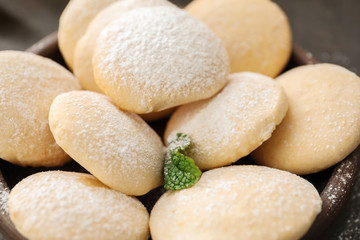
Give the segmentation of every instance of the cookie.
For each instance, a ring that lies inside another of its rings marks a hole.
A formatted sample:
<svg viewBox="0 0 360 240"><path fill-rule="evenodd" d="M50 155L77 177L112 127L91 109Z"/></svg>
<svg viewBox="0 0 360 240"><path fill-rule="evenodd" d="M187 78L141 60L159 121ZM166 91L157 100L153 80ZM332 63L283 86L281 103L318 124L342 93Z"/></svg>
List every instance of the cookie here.
<svg viewBox="0 0 360 240"><path fill-rule="evenodd" d="M172 134L181 133L187 134L191 138L192 144L188 153L189 155L201 169L209 169L230 164L247 155L259 146L270 137L277 124L279 124L285 115L287 110L287 101L286 96L280 85L270 78L266 76L255 73L246 72L233 74L229 75L229 82L221 92L212 98L185 105L178 108L174 113L170 119L165 130L164 139L167 140Z"/></svg>
<svg viewBox="0 0 360 240"><path fill-rule="evenodd" d="M51 106L49 117L50 128L57 143L76 161L97 178L106 185L112 188L128 195L142 195L163 183L163 176L164 148L160 138L140 117L133 113L123 111L117 108L109 98L104 95L98 93L87 91L74 91L69 93L61 94L56 98Z"/></svg>
<svg viewBox="0 0 360 240"><path fill-rule="evenodd" d="M251 155L260 164L286 170L298 174L308 174L317 172L327 168L339 162L354 150L360 144L360 78L353 73L342 67L331 64L317 64L298 67L287 72L277 78L277 82L284 88L289 100L289 110L284 120L276 130L271 138Z"/></svg>
<svg viewBox="0 0 360 240"><path fill-rule="evenodd" d="M85 33L87 28L89 24L92 20L101 10L117 0L71 0L66 7L60 16L58 32L58 42L60 51L66 63L70 69L73 69L74 59L74 52L78 41Z"/></svg>
<svg viewBox="0 0 360 240"><path fill-rule="evenodd" d="M285 66L291 54L292 48L292 39L290 26L287 18L284 12L273 1L253 0L223 0L219 1L209 0L194 0L185 9L191 14L208 25L210 29L214 31L223 42L229 54L232 72L236 72L247 71L256 72L273 77L277 76Z"/></svg>
<svg viewBox="0 0 360 240"><path fill-rule="evenodd" d="M167 239L204 239L208 240L215 239L240 239L277 239L299 239L305 234L320 211L322 202L318 193L311 183L293 174L283 171L260 166L232 166L208 171L203 174L199 182L190 188L179 191L167 191L156 203L150 215L150 228L152 239L156 240Z"/></svg>
<svg viewBox="0 0 360 240"><path fill-rule="evenodd" d="M27 52L9 51L0 51L0 110L1 114L0 121L0 158L15 164L26 166L48 166L46 167L61 165L70 159L66 153L57 145L50 131L48 123L48 113L52 102L57 95L68 91L81 89L80 85L71 73L61 66L51 60Z"/></svg>
<svg viewBox="0 0 360 240"><path fill-rule="evenodd" d="M9 211L10 217L19 232L29 239L106 239L148 239L149 233L148 225L149 217L148 213L139 200L108 188L95 178L89 174L57 171L50 171L35 174L28 177L19 182L12 190L9 196Z"/></svg>
<svg viewBox="0 0 360 240"><path fill-rule="evenodd" d="M110 5L106 8L101 11L91 22L88 27L85 34L81 37L77 44L75 49L74 60L74 73L80 82L84 89L98 92L102 92L96 84L94 79L92 67L92 55L97 38L100 34L100 33L107 24L113 20L119 17L124 13L133 9L140 7L148 7L164 5L167 6L174 6L169 2L165 0L123 0L114 3Z"/></svg>
<svg viewBox="0 0 360 240"><path fill-rule="evenodd" d="M124 14L119 18L109 23L100 34L93 52L93 67L95 80L100 89L114 101L120 108L137 113L146 113L159 111L190 102L210 97L220 90L226 83L226 77L229 72L229 63L227 53L220 40L206 25L195 19L183 10L172 7L161 6L150 8L138 8Z"/></svg>

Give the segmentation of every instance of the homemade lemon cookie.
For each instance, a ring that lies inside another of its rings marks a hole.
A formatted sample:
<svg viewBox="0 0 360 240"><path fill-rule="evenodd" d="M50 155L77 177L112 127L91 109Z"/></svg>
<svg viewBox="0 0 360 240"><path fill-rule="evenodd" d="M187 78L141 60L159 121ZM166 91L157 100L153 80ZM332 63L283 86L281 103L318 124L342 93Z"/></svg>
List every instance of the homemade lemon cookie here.
<svg viewBox="0 0 360 240"><path fill-rule="evenodd" d="M54 101L50 109L49 118L50 128L57 142L71 157L102 182L112 188L129 195L142 195L163 183L163 176L164 148L160 138L140 117L133 113L122 111L106 96L98 93L86 91L74 91L68 93L59 95Z"/></svg>
<svg viewBox="0 0 360 240"><path fill-rule="evenodd" d="M19 232L29 239L109 239L124 239L135 240L148 239L149 233L148 224L149 216L147 211L140 201L135 198L127 196L117 191L109 189L95 178L89 174L58 171L50 171L35 174L28 177L19 182L12 190L9 196L9 214L11 219Z"/></svg>
<svg viewBox="0 0 360 240"><path fill-rule="evenodd" d="M320 211L322 203L319 194L311 183L293 174L283 171L260 166L232 166L208 171L204 173L197 184L190 188L179 191L167 191L156 203L150 215L150 228L152 239L156 240L167 239L240 239L250 239L255 240L259 239L278 240L299 239L305 234Z"/></svg>
<svg viewBox="0 0 360 240"><path fill-rule="evenodd" d="M89 24L92 20L101 10L117 0L71 0L67 5L60 17L59 23L58 34L58 42L60 51L65 61L70 69L73 69L74 59L74 52L78 41L86 31Z"/></svg>
<svg viewBox="0 0 360 240"><path fill-rule="evenodd" d="M186 103L210 97L220 90L226 83L226 77L229 72L229 62L227 53L220 40L206 25L195 19L183 10L172 7L159 6L151 8L138 8L123 14L121 17L109 23L101 33L94 48L93 61L93 68L96 83L120 108L138 113L146 113L159 111Z"/></svg>
<svg viewBox="0 0 360 240"><path fill-rule="evenodd" d="M277 81L284 89L289 99L289 110L286 116L271 138L251 155L260 164L286 170L298 174L306 174L318 172L331 166L342 160L360 144L360 78L353 73L342 67L331 64L317 64L298 67L287 72L278 77Z"/></svg>
<svg viewBox="0 0 360 240"><path fill-rule="evenodd" d="M114 3L110 5L106 8L101 11L91 22L88 27L85 34L81 37L77 44L75 49L74 60L74 73L80 82L84 89L98 92L102 92L96 84L94 78L92 67L92 55L96 41L101 32L108 23L115 19L119 17L124 13L131 10L139 7L166 6L175 6L166 0L123 0Z"/></svg>
<svg viewBox="0 0 360 240"><path fill-rule="evenodd" d="M229 54L232 72L250 71L264 74L273 77L277 76L286 65L291 54L292 48L292 39L290 26L287 18L284 12L273 1L255 0L223 0L219 1L213 0L193 0L185 9L191 14L208 25L210 29L214 31L223 42Z"/></svg>
<svg viewBox="0 0 360 240"><path fill-rule="evenodd" d="M233 74L229 75L229 82L222 91L212 98L185 105L178 108L171 117L168 123L165 131L164 138L167 142L171 142L173 134L180 133L188 134L192 142L188 154L195 162L198 167L202 169L209 169L230 164L247 155L270 137L277 124L279 124L285 115L287 110L287 101L286 96L280 85L270 78L266 76L255 73L246 72Z"/></svg>
<svg viewBox="0 0 360 240"><path fill-rule="evenodd" d="M71 73L61 66L51 60L27 52L9 51L0 51L0 110L1 114L0 119L0 158L15 164L26 166L52 166L61 165L70 159L67 155L56 143L50 131L48 123L48 114L52 101L57 95L68 91L80 89L80 85Z"/></svg>

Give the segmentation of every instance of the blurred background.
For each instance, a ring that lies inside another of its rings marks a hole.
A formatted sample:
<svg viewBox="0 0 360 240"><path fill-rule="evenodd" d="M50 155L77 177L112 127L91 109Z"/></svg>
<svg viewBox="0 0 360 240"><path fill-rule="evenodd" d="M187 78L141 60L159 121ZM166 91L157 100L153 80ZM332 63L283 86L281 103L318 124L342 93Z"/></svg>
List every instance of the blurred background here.
<svg viewBox="0 0 360 240"><path fill-rule="evenodd" d="M294 41L312 53L315 58L322 62L329 62L341 65L360 75L360 0L274 0L285 12L289 18L292 28ZM69 0L0 0L0 50L25 50L41 38L57 30L59 16ZM350 201L345 206L343 211L324 234L321 239L335 240L336 239L341 240L360 239L360 179L359 177ZM185 6L189 1L173 0L173 2L180 6Z"/></svg>

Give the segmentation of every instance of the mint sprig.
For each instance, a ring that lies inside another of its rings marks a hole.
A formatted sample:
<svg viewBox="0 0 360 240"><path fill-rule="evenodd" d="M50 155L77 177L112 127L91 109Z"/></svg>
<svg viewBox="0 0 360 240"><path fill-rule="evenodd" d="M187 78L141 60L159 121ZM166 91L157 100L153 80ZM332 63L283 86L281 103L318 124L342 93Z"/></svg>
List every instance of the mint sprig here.
<svg viewBox="0 0 360 240"><path fill-rule="evenodd" d="M199 180L202 173L200 169L196 166L193 159L184 155L187 149L190 147L191 141L189 136L185 134L181 133L176 133L175 138L169 141L167 150L166 151L164 169L165 183L164 187L169 190L179 190L191 187Z"/></svg>

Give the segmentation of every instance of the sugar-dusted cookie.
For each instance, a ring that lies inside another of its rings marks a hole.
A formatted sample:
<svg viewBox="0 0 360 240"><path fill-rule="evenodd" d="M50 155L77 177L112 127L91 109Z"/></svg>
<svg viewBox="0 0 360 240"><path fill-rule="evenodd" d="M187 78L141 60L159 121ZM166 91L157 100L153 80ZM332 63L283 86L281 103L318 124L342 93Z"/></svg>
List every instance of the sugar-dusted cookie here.
<svg viewBox="0 0 360 240"><path fill-rule="evenodd" d="M193 0L185 9L191 14L208 25L222 40L229 54L232 72L250 71L264 74L273 77L279 74L286 64L290 56L292 48L292 39L290 26L287 18L283 11L273 1L255 0Z"/></svg>
<svg viewBox="0 0 360 240"><path fill-rule="evenodd" d="M52 239L56 240L71 239L122 239L135 240L148 239L149 233L148 225L149 217L148 213L140 201L135 198L127 196L117 191L109 189L95 178L89 174L58 171L49 171L35 174L28 177L19 182L12 190L9 196L9 211L10 217L19 232L29 239Z"/></svg>
<svg viewBox="0 0 360 240"><path fill-rule="evenodd" d="M92 67L92 55L96 41L101 32L108 23L115 19L119 17L124 13L139 7L166 6L175 6L166 0L121 0L123 1L118 1L110 5L106 8L101 11L91 22L88 27L85 34L81 37L76 46L74 57L74 75L78 78L84 89L98 92L102 92L96 84L94 79Z"/></svg>
<svg viewBox="0 0 360 240"><path fill-rule="evenodd" d="M190 148L189 155L201 169L209 169L230 164L247 155L270 137L276 126L284 117L287 110L287 100L284 92L279 84L269 77L255 73L246 72L248 73L236 73L229 76L230 81L221 92L212 98L192 103L182 106L175 111L167 125L164 137L166 141L171 134L180 132L189 135L193 143Z"/></svg>
<svg viewBox="0 0 360 240"><path fill-rule="evenodd" d="M169 239L196 239L200 240L225 239L250 239L255 240L260 239L275 240L299 239L305 234L320 211L322 202L318 193L311 183L293 174L283 171L260 166L232 166L212 170L205 172L200 179L193 187L179 191L167 191L156 203L150 215L150 228L152 239L156 240Z"/></svg>
<svg viewBox="0 0 360 240"><path fill-rule="evenodd" d="M74 62L74 52L78 41L86 31L89 24L92 20L101 10L117 0L71 0L66 7L61 15L59 22L58 37L59 44L59 48L69 68L72 69Z"/></svg>
<svg viewBox="0 0 360 240"><path fill-rule="evenodd" d="M101 33L94 48L93 61L93 67L96 84L121 108L138 113L147 113L162 110L190 102L210 97L220 90L226 83L226 77L229 72L229 62L227 53L220 40L206 25L195 19L183 10L172 7L161 6L150 8L138 8L123 14L121 17L109 23Z"/></svg>
<svg viewBox="0 0 360 240"><path fill-rule="evenodd" d="M277 82L282 85L288 97L289 103L289 110L283 121L274 132L272 137L259 148L252 155L257 162L261 164L289 171L298 174L306 174L318 172L331 166L342 160L360 144L360 77L342 67L331 64L319 64L299 67L291 70L278 77Z"/></svg>
<svg viewBox="0 0 360 240"><path fill-rule="evenodd" d="M87 91L74 91L68 93L59 95L54 101L50 108L49 118L50 128L56 141L71 157L102 182L112 188L128 195L142 195L154 188L162 184L163 174L164 148L160 138L140 117L133 113L122 111L106 96L98 93Z"/></svg>
<svg viewBox="0 0 360 240"><path fill-rule="evenodd" d="M56 143L50 131L48 123L48 114L52 101L57 95L68 91L80 89L80 84L69 71L58 64L48 59L30 53L14 51L0 51L0 113L0 158L19 165L26 166L54 166L61 165L70 159L67 155Z"/></svg>

